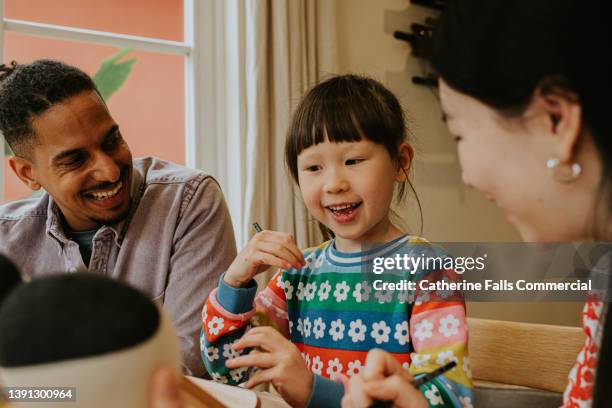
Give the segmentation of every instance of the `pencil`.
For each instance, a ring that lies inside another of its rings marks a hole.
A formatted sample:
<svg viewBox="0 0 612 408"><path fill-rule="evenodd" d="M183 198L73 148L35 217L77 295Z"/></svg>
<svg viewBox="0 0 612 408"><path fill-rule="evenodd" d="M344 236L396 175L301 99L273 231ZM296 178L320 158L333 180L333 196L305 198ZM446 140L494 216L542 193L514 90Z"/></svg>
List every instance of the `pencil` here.
<svg viewBox="0 0 612 408"><path fill-rule="evenodd" d="M411 381L411 384L416 388L432 380L447 371L455 367L457 362L451 361L443 366L418 378ZM377 400L372 403L369 408L391 408L394 404L390 401L383 401Z"/></svg>
<svg viewBox="0 0 612 408"><path fill-rule="evenodd" d="M411 382L414 387L417 388L423 384L432 380L438 376L451 369L455 367L457 362L451 361L443 366L414 380Z"/></svg>

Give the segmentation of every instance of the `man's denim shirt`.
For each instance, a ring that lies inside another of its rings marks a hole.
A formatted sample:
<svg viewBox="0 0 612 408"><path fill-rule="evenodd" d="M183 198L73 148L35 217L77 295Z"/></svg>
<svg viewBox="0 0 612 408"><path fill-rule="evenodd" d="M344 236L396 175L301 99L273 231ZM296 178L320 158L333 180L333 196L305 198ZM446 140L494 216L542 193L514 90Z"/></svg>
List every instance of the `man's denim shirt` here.
<svg viewBox="0 0 612 408"><path fill-rule="evenodd" d="M236 255L235 241L229 212L217 182L209 175L154 158L135 159L131 190L132 204L128 218L116 224L102 226L94 236L89 270L128 283L144 292L153 300L162 304L172 317L180 339L184 366L188 374L202 376L205 372L199 353L200 310L210 291L216 287L220 276L228 267ZM9 257L20 269L24 279L62 272L75 272L87 269L83 261L77 244L66 237L62 224L63 218L58 207L47 193L40 198L17 201L0 206L0 252Z"/></svg>

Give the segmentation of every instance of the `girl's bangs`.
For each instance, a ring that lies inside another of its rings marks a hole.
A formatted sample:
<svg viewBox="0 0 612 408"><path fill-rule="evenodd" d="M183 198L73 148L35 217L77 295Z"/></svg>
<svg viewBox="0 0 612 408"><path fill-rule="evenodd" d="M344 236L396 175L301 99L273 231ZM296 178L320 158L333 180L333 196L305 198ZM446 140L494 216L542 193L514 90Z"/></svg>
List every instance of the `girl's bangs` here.
<svg viewBox="0 0 612 408"><path fill-rule="evenodd" d="M355 142L363 139L363 131L352 110L346 104L330 102L314 106L312 109L304 113L299 119L300 123L296 126L297 134L295 134L296 140L297 154L310 147L327 141L334 143L349 142Z"/></svg>

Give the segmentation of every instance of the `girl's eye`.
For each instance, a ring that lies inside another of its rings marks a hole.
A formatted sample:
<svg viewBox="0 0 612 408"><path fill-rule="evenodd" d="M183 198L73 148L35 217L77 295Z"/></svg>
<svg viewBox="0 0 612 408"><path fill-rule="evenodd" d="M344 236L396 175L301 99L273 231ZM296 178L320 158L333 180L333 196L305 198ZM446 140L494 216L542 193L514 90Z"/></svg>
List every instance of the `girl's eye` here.
<svg viewBox="0 0 612 408"><path fill-rule="evenodd" d="M346 165L353 165L361 163L364 159L357 158L355 159L349 159L345 161Z"/></svg>
<svg viewBox="0 0 612 408"><path fill-rule="evenodd" d="M313 172L317 171L321 169L321 166L317 165L313 165L311 166L307 166L305 170L309 172Z"/></svg>

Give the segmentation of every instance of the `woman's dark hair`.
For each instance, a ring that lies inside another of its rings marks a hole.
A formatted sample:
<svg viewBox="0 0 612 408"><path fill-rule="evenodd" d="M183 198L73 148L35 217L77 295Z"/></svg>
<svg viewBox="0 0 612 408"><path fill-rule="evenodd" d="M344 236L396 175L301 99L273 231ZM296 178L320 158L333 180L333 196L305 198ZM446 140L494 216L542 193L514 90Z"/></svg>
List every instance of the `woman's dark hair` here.
<svg viewBox="0 0 612 408"><path fill-rule="evenodd" d="M576 0L529 0L450 0L434 32L432 62L439 76L453 89L473 97L503 113L516 115L522 113L532 99L536 90L546 93L555 93L579 102L582 109L582 124L595 143L603 165L601 192L607 198L601 202L608 205L602 216L607 217L612 213L612 141L608 116L609 66L602 59L602 53L607 52L609 43L607 15L600 0L587 3ZM607 235L609 231L595 231L598 236Z"/></svg>
<svg viewBox="0 0 612 408"><path fill-rule="evenodd" d="M374 79L356 75L343 75L330 78L311 88L303 98L294 112L287 135L285 147L285 163L295 183L299 185L297 161L299 154L309 147L324 142L326 137L333 143L360 141L366 139L384 146L393 161L399 162L399 146L408 140L404 111L395 95ZM323 235L328 239L334 233L319 223ZM405 196L405 183L399 187L398 202ZM415 192L407 177L408 186ZM421 207L417 196L417 204Z"/></svg>
<svg viewBox="0 0 612 408"><path fill-rule="evenodd" d="M433 65L440 77L453 89L473 97L503 113L514 115L522 113L536 92L553 93L578 101L581 107L583 128L594 141L603 165L601 188L600 212L608 220L612 211L612 141L609 124L609 65L603 57L609 50L608 15L601 0L586 2L575 0L450 0L436 28L433 40ZM612 406L612 349L612 318L607 318L599 358L594 395L594 406ZM597 231L596 236L606 236L608 231Z"/></svg>

